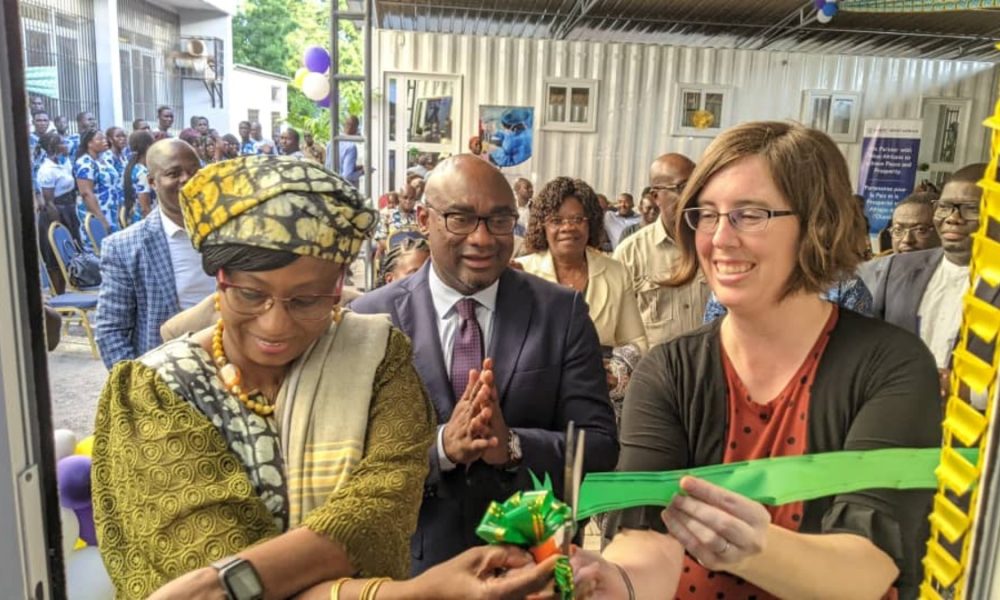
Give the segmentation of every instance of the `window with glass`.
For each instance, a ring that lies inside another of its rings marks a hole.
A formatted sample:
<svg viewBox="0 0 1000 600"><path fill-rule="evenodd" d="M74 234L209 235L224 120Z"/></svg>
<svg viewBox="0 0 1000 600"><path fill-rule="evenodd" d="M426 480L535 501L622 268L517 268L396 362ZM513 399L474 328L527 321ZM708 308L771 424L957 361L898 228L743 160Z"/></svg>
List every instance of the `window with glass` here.
<svg viewBox="0 0 1000 600"><path fill-rule="evenodd" d="M852 143L857 141L860 119L861 95L856 93L818 90L812 90L804 92L803 111L801 117L803 123L810 127L827 133L834 141L844 143Z"/></svg>
<svg viewBox="0 0 1000 600"><path fill-rule="evenodd" d="M385 117L385 127L381 130L382 148L374 166L380 188L373 192L378 194L401 189L408 175L415 174L425 175L442 158L465 151L464 141L460 139L461 123L461 78L457 76L430 74L426 75L387 73L384 82L385 92L382 107Z"/></svg>
<svg viewBox="0 0 1000 600"><path fill-rule="evenodd" d="M543 129L562 131L576 131L591 132L596 131L596 119L598 87L598 80L588 80L554 78L546 80L545 88L545 105Z"/></svg>
<svg viewBox="0 0 1000 600"><path fill-rule="evenodd" d="M683 84L678 87L677 105L679 110L675 122L674 133L678 135L713 137L728 126L732 89L728 87Z"/></svg>

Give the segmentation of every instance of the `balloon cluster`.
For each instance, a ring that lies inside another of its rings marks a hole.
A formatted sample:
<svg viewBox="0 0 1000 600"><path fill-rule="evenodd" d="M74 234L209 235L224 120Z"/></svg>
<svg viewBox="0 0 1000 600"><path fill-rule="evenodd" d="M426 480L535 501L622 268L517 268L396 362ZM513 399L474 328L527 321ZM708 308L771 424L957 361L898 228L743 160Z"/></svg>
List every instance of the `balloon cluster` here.
<svg viewBox="0 0 1000 600"><path fill-rule="evenodd" d="M67 589L71 600L111 600L114 596L114 588L107 573L97 546L91 491L91 471L94 436L89 436L77 441L77 437L72 431L61 429L54 432L55 449L57 464L57 481L59 494L63 552L66 568Z"/></svg>
<svg viewBox="0 0 1000 600"><path fill-rule="evenodd" d="M815 0L815 4L817 11L817 22L824 24L829 23L838 11L837 0Z"/></svg>
<svg viewBox="0 0 1000 600"><path fill-rule="evenodd" d="M306 97L315 102L318 107L329 108L331 102L330 93L329 70L331 66L331 56L325 49L319 46L310 46L304 51L303 64L296 72L293 79L293 85L301 90Z"/></svg>

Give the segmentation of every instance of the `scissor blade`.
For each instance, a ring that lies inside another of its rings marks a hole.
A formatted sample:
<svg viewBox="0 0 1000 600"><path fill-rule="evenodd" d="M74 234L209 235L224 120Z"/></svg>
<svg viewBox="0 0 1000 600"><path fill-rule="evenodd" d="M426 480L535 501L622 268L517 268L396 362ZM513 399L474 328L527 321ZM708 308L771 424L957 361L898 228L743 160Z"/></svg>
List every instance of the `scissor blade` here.
<svg viewBox="0 0 1000 600"><path fill-rule="evenodd" d="M574 452L572 478L573 493L571 506L573 522L575 527L579 502L579 495L582 482L584 461L585 437L586 430L579 430L574 446Z"/></svg>
<svg viewBox="0 0 1000 600"><path fill-rule="evenodd" d="M565 443L564 470L564 482L563 500L570 508L571 514L575 515L575 499L574 476L577 437L574 422L570 421L567 428ZM576 522L570 521L563 530L562 549L563 554L568 556Z"/></svg>

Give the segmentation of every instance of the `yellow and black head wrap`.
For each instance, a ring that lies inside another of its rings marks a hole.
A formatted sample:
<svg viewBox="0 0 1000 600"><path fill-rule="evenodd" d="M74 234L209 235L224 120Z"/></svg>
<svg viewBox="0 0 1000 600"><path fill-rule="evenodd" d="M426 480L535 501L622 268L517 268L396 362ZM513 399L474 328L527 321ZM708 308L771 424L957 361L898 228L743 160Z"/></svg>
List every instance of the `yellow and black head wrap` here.
<svg viewBox="0 0 1000 600"><path fill-rule="evenodd" d="M357 256L362 242L376 225L376 212L364 206L364 201L352 186L340 177L315 163L290 157L246 156L205 166L187 182L180 193L185 227L197 251L206 245L240 244L282 251L348 264Z"/></svg>

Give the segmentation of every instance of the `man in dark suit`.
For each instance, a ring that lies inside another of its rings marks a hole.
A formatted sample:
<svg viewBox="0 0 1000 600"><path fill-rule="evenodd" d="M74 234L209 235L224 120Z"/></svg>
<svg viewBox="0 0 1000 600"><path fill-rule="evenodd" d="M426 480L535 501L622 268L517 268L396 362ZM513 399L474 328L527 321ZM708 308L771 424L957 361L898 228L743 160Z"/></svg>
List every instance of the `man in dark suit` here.
<svg viewBox="0 0 1000 600"><path fill-rule="evenodd" d="M958 335L961 319L961 300L969 284L969 266L971 259L972 235L979 227L979 208L982 192L977 183L986 170L986 164L975 164L959 169L947 182L934 206L933 223L942 247L893 255L876 283L874 312L876 316L919 335L932 351L944 376Z"/></svg>
<svg viewBox="0 0 1000 600"><path fill-rule="evenodd" d="M540 478L549 473L557 491L561 492L566 426L570 420L586 431L585 471L613 470L617 460L618 444L597 335L581 294L507 267L512 253L517 211L512 189L498 170L472 155L459 155L437 166L426 186L426 205L418 208L418 223L429 239L432 259L417 274L362 296L350 306L360 313L386 313L413 340L414 362L436 408L439 424L438 439L429 452L430 470L416 533L412 541L413 571L419 573L478 543L474 530L491 500L503 501L515 491L531 488L530 471ZM478 369L487 356L490 360L481 376L487 386L473 394Z"/></svg>

